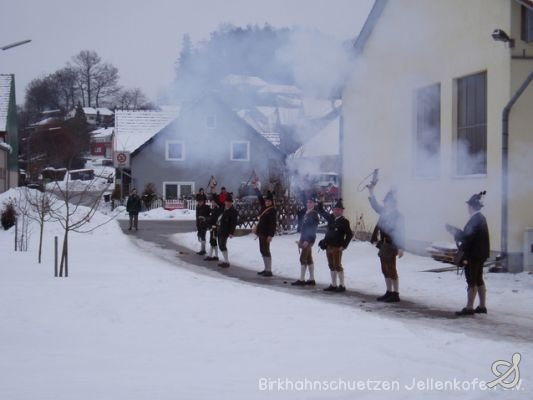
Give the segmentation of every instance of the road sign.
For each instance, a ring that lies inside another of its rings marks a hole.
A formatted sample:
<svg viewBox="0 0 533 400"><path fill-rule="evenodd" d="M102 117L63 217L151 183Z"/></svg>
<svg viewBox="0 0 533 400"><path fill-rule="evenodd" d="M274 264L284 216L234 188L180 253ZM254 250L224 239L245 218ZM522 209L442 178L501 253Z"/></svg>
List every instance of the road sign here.
<svg viewBox="0 0 533 400"><path fill-rule="evenodd" d="M115 151L114 153L113 160L115 168L130 168L130 152L122 151Z"/></svg>

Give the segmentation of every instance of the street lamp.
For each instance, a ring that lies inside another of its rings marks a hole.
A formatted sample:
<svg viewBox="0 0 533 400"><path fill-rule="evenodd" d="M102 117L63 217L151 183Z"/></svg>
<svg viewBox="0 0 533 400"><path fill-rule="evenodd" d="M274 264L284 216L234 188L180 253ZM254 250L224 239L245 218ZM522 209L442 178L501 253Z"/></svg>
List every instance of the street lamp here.
<svg viewBox="0 0 533 400"><path fill-rule="evenodd" d="M29 40L26 40L15 42L5 46L1 47L0 48L2 50L7 50L12 48L15 47L26 44L32 41L30 40L32 39L27 39Z"/></svg>

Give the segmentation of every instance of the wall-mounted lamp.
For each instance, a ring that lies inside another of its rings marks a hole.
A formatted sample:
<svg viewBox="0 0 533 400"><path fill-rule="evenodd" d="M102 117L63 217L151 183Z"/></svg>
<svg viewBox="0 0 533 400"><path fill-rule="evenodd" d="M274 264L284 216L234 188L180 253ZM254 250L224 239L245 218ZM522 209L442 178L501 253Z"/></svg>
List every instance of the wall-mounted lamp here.
<svg viewBox="0 0 533 400"><path fill-rule="evenodd" d="M506 32L500 29L495 29L492 33L492 38L496 41L501 41L505 43L508 43L508 48L513 48L515 44L515 40L509 37Z"/></svg>

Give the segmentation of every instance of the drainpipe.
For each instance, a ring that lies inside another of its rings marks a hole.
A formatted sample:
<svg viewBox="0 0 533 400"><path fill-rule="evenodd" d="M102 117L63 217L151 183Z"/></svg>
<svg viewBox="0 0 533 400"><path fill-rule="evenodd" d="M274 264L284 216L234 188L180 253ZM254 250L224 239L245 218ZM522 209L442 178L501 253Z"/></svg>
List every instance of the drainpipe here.
<svg viewBox="0 0 533 400"><path fill-rule="evenodd" d="M508 164L509 142L509 117L511 109L533 79L533 70L512 97L503 110L502 115L502 190L501 213L501 252L503 267L508 269L508 203Z"/></svg>

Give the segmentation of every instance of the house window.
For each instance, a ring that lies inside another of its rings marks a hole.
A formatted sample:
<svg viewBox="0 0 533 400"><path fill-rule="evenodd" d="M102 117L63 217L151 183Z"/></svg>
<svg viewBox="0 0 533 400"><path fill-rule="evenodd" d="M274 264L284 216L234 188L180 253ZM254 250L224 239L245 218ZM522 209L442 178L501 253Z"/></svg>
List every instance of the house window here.
<svg viewBox="0 0 533 400"><path fill-rule="evenodd" d="M437 84L419 89L416 93L416 122L415 145L415 161L414 172L416 176L427 177L437 176L439 172L440 156L440 142L441 138L440 125L440 113L441 109L440 96L440 84Z"/></svg>
<svg viewBox="0 0 533 400"><path fill-rule="evenodd" d="M476 74L457 79L457 173L461 175L486 174L487 165L487 85L486 72Z"/></svg>
<svg viewBox="0 0 533 400"><path fill-rule="evenodd" d="M231 161L249 161L250 157L250 143L247 141L231 141Z"/></svg>
<svg viewBox="0 0 533 400"><path fill-rule="evenodd" d="M216 117L213 115L206 117L206 127L209 129L215 129L216 127Z"/></svg>
<svg viewBox="0 0 533 400"><path fill-rule="evenodd" d="M178 160L180 161L185 160L185 147L183 142L181 141L169 141L167 142L166 143L166 160Z"/></svg>
<svg viewBox="0 0 533 400"><path fill-rule="evenodd" d="M194 182L163 182L163 195L165 200L180 200L186 198L190 198L194 192Z"/></svg>
<svg viewBox="0 0 533 400"><path fill-rule="evenodd" d="M530 9L522 5L521 10L521 39L528 43L533 41L533 10Z"/></svg>

